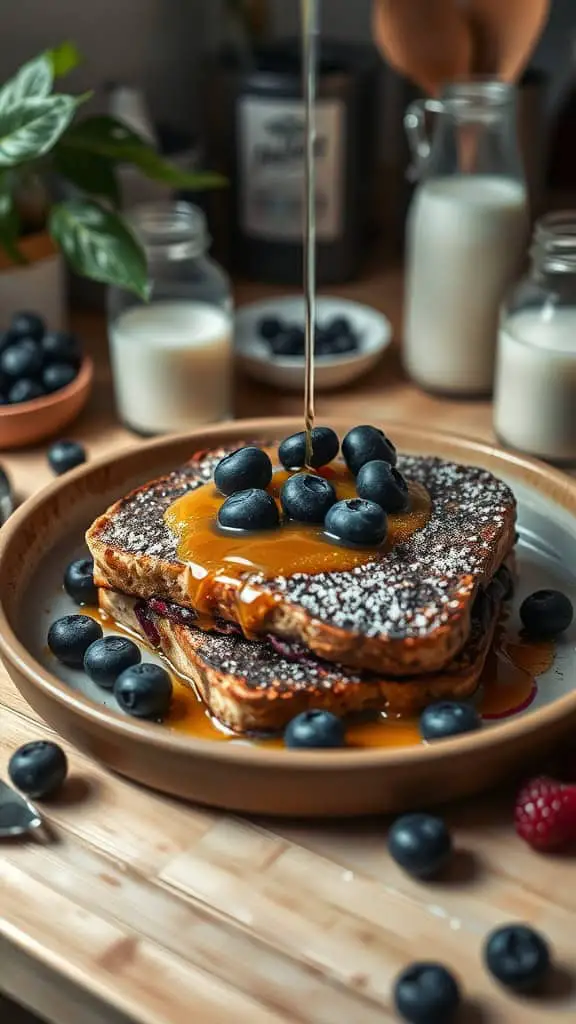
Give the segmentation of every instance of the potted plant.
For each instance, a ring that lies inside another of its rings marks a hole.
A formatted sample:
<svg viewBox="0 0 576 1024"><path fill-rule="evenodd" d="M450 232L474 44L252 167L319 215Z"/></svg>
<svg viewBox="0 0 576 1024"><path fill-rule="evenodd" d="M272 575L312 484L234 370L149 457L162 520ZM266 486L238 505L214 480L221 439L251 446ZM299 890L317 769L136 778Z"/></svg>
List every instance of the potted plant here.
<svg viewBox="0 0 576 1024"><path fill-rule="evenodd" d="M63 302L63 256L76 273L100 282L121 286L145 297L147 293L147 268L143 250L119 211L121 198L117 170L120 165L132 164L147 177L180 188L203 190L224 185L226 179L214 173L187 173L166 162L149 144L118 119L108 116L78 116L90 94L76 96L57 91L56 83L79 63L79 54L72 44L66 43L24 64L0 89L0 319L5 321L13 309L33 306L55 329L61 325ZM60 177L74 186L74 198L58 199L55 184Z"/></svg>

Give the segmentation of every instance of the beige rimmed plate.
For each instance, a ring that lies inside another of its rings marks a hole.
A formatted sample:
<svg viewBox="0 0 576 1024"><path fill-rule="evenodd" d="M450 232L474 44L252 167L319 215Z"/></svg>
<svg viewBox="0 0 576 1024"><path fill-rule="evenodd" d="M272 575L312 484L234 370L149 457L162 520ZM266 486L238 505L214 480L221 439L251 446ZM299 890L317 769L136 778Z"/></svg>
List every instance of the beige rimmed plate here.
<svg viewBox="0 0 576 1024"><path fill-rule="evenodd" d="M198 450L260 438L282 437L300 428L300 420L238 421L182 437L150 442L80 467L28 501L11 519L0 535L0 651L12 678L30 704L60 733L114 770L137 781L179 797L234 810L267 814L316 816L357 815L421 806L477 791L523 770L530 759L552 748L576 726L576 623L558 646L554 667L539 680L538 697L527 711L505 722L488 725L480 732L428 746L321 752L294 752L190 738L171 732L168 728L131 719L103 703L111 698L91 686L81 673L65 674L45 650L48 621L70 609L60 591L63 568L81 549L84 529L106 506L132 488L178 465ZM521 580L516 602L533 589L552 586L565 590L576 602L576 482L544 465L479 443L389 422L385 429L403 452L431 454L485 467L509 482L519 499L519 563ZM341 435L351 423L333 423Z"/></svg>

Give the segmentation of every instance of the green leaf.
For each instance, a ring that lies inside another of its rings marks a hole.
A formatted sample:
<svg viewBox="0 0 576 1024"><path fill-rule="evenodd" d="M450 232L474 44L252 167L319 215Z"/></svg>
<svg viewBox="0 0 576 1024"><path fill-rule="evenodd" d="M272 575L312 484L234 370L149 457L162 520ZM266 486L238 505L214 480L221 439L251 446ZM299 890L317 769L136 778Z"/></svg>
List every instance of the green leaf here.
<svg viewBox="0 0 576 1024"><path fill-rule="evenodd" d="M49 230L52 237L62 250L73 268L77 273L101 282L121 287L134 292L145 300L149 293L146 259L139 243L118 215L104 209L95 202L80 200L71 200L53 206L49 220Z"/></svg>
<svg viewBox="0 0 576 1024"><path fill-rule="evenodd" d="M25 100L41 100L47 98L51 91L53 83L52 64L45 54L40 56L23 65L12 79L5 83L0 90L0 112L10 110L20 104Z"/></svg>
<svg viewBox="0 0 576 1024"><path fill-rule="evenodd" d="M181 188L201 190L226 186L226 180L222 175L212 172L187 172L179 169L161 157L139 136L119 120L109 116L102 115L88 118L72 127L61 140L63 146L106 157L117 163L127 163L136 166L149 178Z"/></svg>
<svg viewBox="0 0 576 1024"><path fill-rule="evenodd" d="M8 176L5 172L0 178L0 245L14 263L25 264L26 259L19 249L17 243L20 227L18 214L15 207L11 183Z"/></svg>
<svg viewBox="0 0 576 1024"><path fill-rule="evenodd" d="M49 60L54 78L64 77L81 64L83 59L82 55L76 46L72 41L64 41L56 47L46 51L45 57Z"/></svg>
<svg viewBox="0 0 576 1024"><path fill-rule="evenodd" d="M53 159L55 169L76 187L89 194L110 200L114 206L119 206L121 197L114 165L108 158L95 154L86 153L80 150L69 149L59 144L53 150Z"/></svg>
<svg viewBox="0 0 576 1024"><path fill-rule="evenodd" d="M5 110L0 110L0 167L10 167L42 156L49 151L68 126L76 109L78 100L73 97L62 95L55 95L44 99L27 99L22 101L15 107Z"/></svg>

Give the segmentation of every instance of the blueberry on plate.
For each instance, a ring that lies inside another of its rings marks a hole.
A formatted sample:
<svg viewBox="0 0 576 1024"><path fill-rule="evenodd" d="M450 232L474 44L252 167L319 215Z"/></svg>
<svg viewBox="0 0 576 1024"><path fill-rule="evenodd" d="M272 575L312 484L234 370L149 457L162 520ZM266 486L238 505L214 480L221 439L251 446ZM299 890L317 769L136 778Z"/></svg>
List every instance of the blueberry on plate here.
<svg viewBox="0 0 576 1024"><path fill-rule="evenodd" d="M303 357L305 349L305 336L303 328L299 327L291 327L286 329L271 341L270 345L273 355L280 357Z"/></svg>
<svg viewBox="0 0 576 1024"><path fill-rule="evenodd" d="M450 834L443 820L430 814L412 813L398 818L391 827L388 836L388 849L391 856L406 872L415 877L422 878L432 877L445 867L452 854L452 842Z"/></svg>
<svg viewBox="0 0 576 1024"><path fill-rule="evenodd" d="M541 590L534 593L525 599L520 608L520 617L527 634L537 639L553 639L568 629L572 622L574 613L572 602L567 596L557 590Z"/></svg>
<svg viewBox="0 0 576 1024"><path fill-rule="evenodd" d="M330 749L342 747L345 743L345 727L342 719L328 711L317 709L313 709L300 714L290 721L284 732L284 739L286 747L293 749Z"/></svg>
<svg viewBox="0 0 576 1024"><path fill-rule="evenodd" d="M82 668L84 656L89 646L103 636L103 630L99 623L87 616L75 614L63 617L55 621L50 627L47 640L50 650L61 663L73 668Z"/></svg>
<svg viewBox="0 0 576 1024"><path fill-rule="evenodd" d="M116 680L114 684L114 695L120 707L129 714L135 717L147 719L156 719L163 718L169 710L173 688L169 673L159 665L154 663L141 663L127 668Z"/></svg>
<svg viewBox="0 0 576 1024"><path fill-rule="evenodd" d="M67 440L61 440L51 445L48 450L47 456L50 467L56 475L61 475L70 470L80 465L86 461L86 452L82 445L76 442Z"/></svg>
<svg viewBox="0 0 576 1024"><path fill-rule="evenodd" d="M516 991L524 992L538 987L549 970L551 960L549 946L543 936L529 926L522 924L515 924L497 928L487 938L484 948L484 958L487 968L494 977L504 985Z"/></svg>
<svg viewBox="0 0 576 1024"><path fill-rule="evenodd" d="M7 397L10 404L19 404L35 400L43 396L45 392L42 386L32 379L23 378L14 382L10 388Z"/></svg>
<svg viewBox="0 0 576 1024"><path fill-rule="evenodd" d="M225 456L217 465L214 472L214 481L217 488L222 494L228 496L238 491L254 488L265 490L271 482L273 473L272 464L268 455L262 450L256 447L247 446L239 449Z"/></svg>
<svg viewBox="0 0 576 1024"><path fill-rule="evenodd" d="M357 546L377 546L385 540L387 533L387 516L381 507L375 503L358 498L336 502L329 510L325 520L325 531L332 536L346 544Z"/></svg>
<svg viewBox="0 0 576 1024"><path fill-rule="evenodd" d="M320 524L324 522L325 517L328 511L336 501L336 493L332 485L325 478L307 473L298 473L288 479L282 488L280 498L283 510L286 516L294 521Z"/></svg>
<svg viewBox="0 0 576 1024"><path fill-rule="evenodd" d="M26 338L5 348L0 357L0 370L13 380L24 378L34 378L42 369L44 357L40 346L34 339Z"/></svg>
<svg viewBox="0 0 576 1024"><path fill-rule="evenodd" d="M80 344L76 336L70 332L60 331L53 331L45 334L42 340L41 345L45 358L46 363L66 363L78 368L82 358L82 353Z"/></svg>
<svg viewBox="0 0 576 1024"><path fill-rule="evenodd" d="M98 602L98 591L93 578L94 563L92 558L83 558L74 561L66 567L64 578L64 588L67 594L79 605L89 605L96 606Z"/></svg>
<svg viewBox="0 0 576 1024"><path fill-rule="evenodd" d="M93 681L103 688L112 689L116 680L124 671L141 662L141 652L137 645L127 637L108 635L92 643L85 653L83 665L86 673Z"/></svg>
<svg viewBox="0 0 576 1024"><path fill-rule="evenodd" d="M336 458L339 450L339 440L335 431L328 427L320 427L312 428L312 450L311 467L316 469L328 464ZM294 470L304 468L306 461L306 432L299 432L284 439L279 446L278 452L281 463L287 470Z"/></svg>
<svg viewBox="0 0 576 1024"><path fill-rule="evenodd" d="M31 338L37 341L41 340L45 332L45 324L42 318L37 314L30 312L16 312L13 317L10 325L9 332L14 339L26 337Z"/></svg>
<svg viewBox="0 0 576 1024"><path fill-rule="evenodd" d="M470 703L445 700L436 702L425 708L420 717L419 726L421 735L424 740L431 741L447 738L474 731L481 728L482 720L476 708Z"/></svg>
<svg viewBox="0 0 576 1024"><path fill-rule="evenodd" d="M273 498L267 491L255 488L239 491L229 496L219 509L218 516L218 523L222 528L250 531L255 531L273 529L279 527L280 521L278 508Z"/></svg>
<svg viewBox="0 0 576 1024"><path fill-rule="evenodd" d="M388 513L398 513L406 511L409 504L408 484L400 472L384 460L373 460L363 465L359 471L356 480L356 488L358 496L379 505Z"/></svg>
<svg viewBox="0 0 576 1024"><path fill-rule="evenodd" d="M68 767L66 756L64 752L56 743L49 741L34 741L23 745L17 749L10 759L8 766L9 777L14 786L27 796L33 799L40 799L53 795L62 785L66 778Z"/></svg>
<svg viewBox="0 0 576 1024"><path fill-rule="evenodd" d="M433 962L419 962L407 966L397 978L394 985L394 1000L397 1011L402 1019L412 1024L450 1024L454 1020L461 1001L460 989L455 978L443 965Z"/></svg>
<svg viewBox="0 0 576 1024"><path fill-rule="evenodd" d="M69 363L52 363L44 368L42 375L42 383L46 392L51 393L68 386L77 376L77 369Z"/></svg>
<svg viewBox="0 0 576 1024"><path fill-rule="evenodd" d="M396 448L380 429L367 425L363 425L354 428L347 433L342 443L342 450L347 466L355 477L364 464L375 460L382 460L394 466L397 461Z"/></svg>
<svg viewBox="0 0 576 1024"><path fill-rule="evenodd" d="M269 316L261 319L258 325L258 331L261 337L268 341L271 341L278 337L284 330L284 326L282 322L278 317Z"/></svg>

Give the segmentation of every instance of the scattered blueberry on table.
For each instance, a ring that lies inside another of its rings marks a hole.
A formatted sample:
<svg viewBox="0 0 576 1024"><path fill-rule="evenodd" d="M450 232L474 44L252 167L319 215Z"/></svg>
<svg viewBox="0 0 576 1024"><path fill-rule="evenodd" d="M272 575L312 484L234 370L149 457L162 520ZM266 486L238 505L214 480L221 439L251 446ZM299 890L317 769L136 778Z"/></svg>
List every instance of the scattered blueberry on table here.
<svg viewBox="0 0 576 1024"><path fill-rule="evenodd" d="M77 377L82 360L81 346L75 335L64 331L47 331L44 321L37 314L23 312L15 314L9 327L0 334L0 405L29 402L67 387Z"/></svg>
<svg viewBox="0 0 576 1024"><path fill-rule="evenodd" d="M53 795L62 785L66 778L68 767L65 753L56 743L49 741L34 741L23 745L17 749L10 759L8 767L9 778L15 787L27 796L33 799L41 799Z"/></svg>
<svg viewBox="0 0 576 1024"><path fill-rule="evenodd" d="M294 749L331 749L343 747L345 743L345 725L342 719L330 712L320 709L314 709L302 713L294 718L287 726L284 733L284 741L287 748Z"/></svg>
<svg viewBox="0 0 576 1024"><path fill-rule="evenodd" d="M53 443L49 448L47 454L48 461L51 468L56 475L61 475L86 462L86 452L82 445L77 442L69 440L63 440Z"/></svg>
<svg viewBox="0 0 576 1024"><path fill-rule="evenodd" d="M388 836L388 851L397 864L412 876L419 878L431 878L446 866L452 854L452 842L449 830L442 819L434 815L423 813L414 813L401 816L391 826Z"/></svg>
<svg viewBox="0 0 576 1024"><path fill-rule="evenodd" d="M540 933L525 924L513 924L497 928L489 935L484 945L484 960L489 971L502 985L519 992L528 992L539 987L550 970L551 959L548 943Z"/></svg>
<svg viewBox="0 0 576 1024"><path fill-rule="evenodd" d="M115 682L124 671L141 662L141 653L139 647L127 637L112 635L108 635L100 639L94 641L87 650L84 656L83 667L90 679L104 689L113 689Z"/></svg>
<svg viewBox="0 0 576 1024"><path fill-rule="evenodd" d="M442 965L434 962L421 962L412 964L405 968L397 978L394 987L394 1000L397 1011L402 1019L412 1024L452 1024L461 1002L459 985L450 971Z"/></svg>
<svg viewBox="0 0 576 1024"><path fill-rule="evenodd" d="M534 639L550 640L555 638L567 630L573 621L574 611L572 603L567 596L557 590L540 590L527 597L523 602L520 608L520 618L526 632Z"/></svg>
<svg viewBox="0 0 576 1024"><path fill-rule="evenodd" d="M91 644L103 637L103 630L99 623L88 616L77 614L65 616L56 620L50 627L47 640L50 650L61 663L72 668L82 668L85 654Z"/></svg>
<svg viewBox="0 0 576 1024"><path fill-rule="evenodd" d="M130 715L144 719L161 719L167 714L172 697L173 687L169 673L159 665L152 663L142 663L132 666L123 671L114 683L114 695L120 707Z"/></svg>
<svg viewBox="0 0 576 1024"><path fill-rule="evenodd" d="M470 703L447 700L436 702L425 708L420 717L419 726L422 738L428 742L452 737L477 730L482 727L482 720L476 708Z"/></svg>

